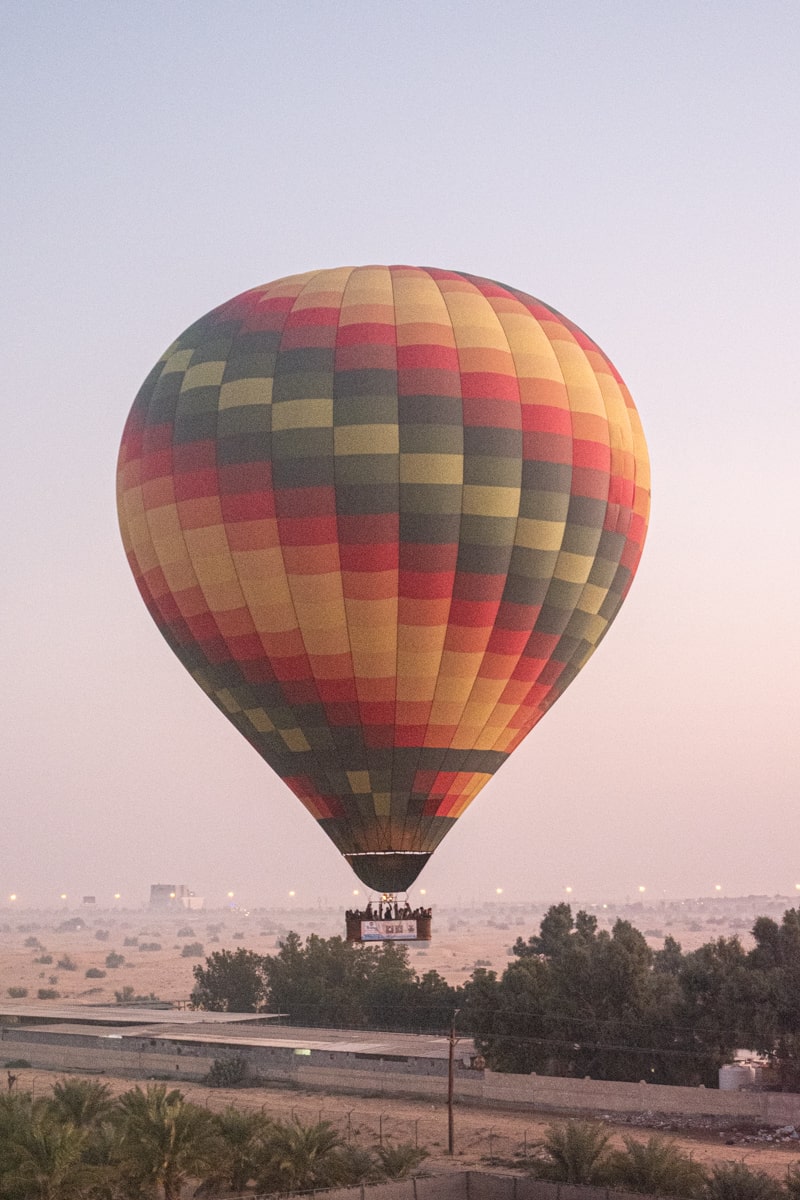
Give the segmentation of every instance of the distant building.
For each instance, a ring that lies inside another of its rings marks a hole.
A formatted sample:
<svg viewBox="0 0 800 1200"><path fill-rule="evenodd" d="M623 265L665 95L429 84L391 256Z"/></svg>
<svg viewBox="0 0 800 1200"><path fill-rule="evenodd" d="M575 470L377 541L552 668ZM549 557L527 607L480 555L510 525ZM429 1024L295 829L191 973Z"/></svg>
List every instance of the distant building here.
<svg viewBox="0 0 800 1200"><path fill-rule="evenodd" d="M203 909L203 898L197 896L185 884L153 884L150 888L150 896L149 907L160 909Z"/></svg>
<svg viewBox="0 0 800 1200"><path fill-rule="evenodd" d="M96 902L96 897L93 895L88 895L83 897L81 902L85 905L94 905Z"/></svg>

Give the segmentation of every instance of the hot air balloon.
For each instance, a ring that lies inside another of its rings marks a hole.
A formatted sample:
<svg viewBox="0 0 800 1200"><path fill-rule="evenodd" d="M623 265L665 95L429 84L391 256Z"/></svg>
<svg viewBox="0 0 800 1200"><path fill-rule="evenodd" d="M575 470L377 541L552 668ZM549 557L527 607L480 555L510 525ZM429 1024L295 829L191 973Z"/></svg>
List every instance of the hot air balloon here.
<svg viewBox="0 0 800 1200"><path fill-rule="evenodd" d="M189 327L160 358L136 397L122 437L118 474L118 505L123 541L136 582L158 628L194 679L313 815L368 888L387 893L406 891L456 820L577 674L602 639L628 591L642 551L649 505L648 459L637 412L619 373L595 343L559 312L517 289L460 272L404 266L310 270L237 295Z"/></svg>

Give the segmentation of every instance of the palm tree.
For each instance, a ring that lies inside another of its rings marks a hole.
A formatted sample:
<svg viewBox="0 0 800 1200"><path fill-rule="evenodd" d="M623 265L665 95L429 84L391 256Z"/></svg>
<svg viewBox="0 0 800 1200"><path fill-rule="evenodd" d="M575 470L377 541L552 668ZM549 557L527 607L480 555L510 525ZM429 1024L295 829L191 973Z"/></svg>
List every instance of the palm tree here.
<svg viewBox="0 0 800 1200"><path fill-rule="evenodd" d="M541 1145L547 1157L536 1164L536 1173L547 1179L572 1184L595 1184L603 1181L607 1160L608 1135L595 1123L576 1120L551 1124Z"/></svg>
<svg viewBox="0 0 800 1200"><path fill-rule="evenodd" d="M120 1132L119 1165L123 1175L131 1186L137 1182L141 1190L161 1189L164 1200L179 1200L181 1188L189 1177L201 1178L214 1168L219 1151L210 1114L198 1106L186 1101L178 1088L169 1091L162 1085L150 1085L145 1092L138 1086L122 1095L117 1102L115 1117Z"/></svg>
<svg viewBox="0 0 800 1200"><path fill-rule="evenodd" d="M702 1166L681 1150L675 1142L658 1135L654 1135L644 1142L629 1136L623 1138L626 1150L612 1153L608 1167L609 1176L615 1185L631 1192L663 1196L670 1195L686 1197L697 1197L702 1191L707 1177Z"/></svg>
<svg viewBox="0 0 800 1200"><path fill-rule="evenodd" d="M96 1081L71 1078L58 1081L54 1086L50 1103L51 1110L58 1120L70 1123L79 1128L88 1128L96 1124L108 1116L113 1106L108 1085Z"/></svg>
<svg viewBox="0 0 800 1200"><path fill-rule="evenodd" d="M26 1200L70 1200L85 1195L94 1177L93 1170L82 1161L88 1133L70 1124L60 1124L41 1112L31 1119L26 1128L20 1130L10 1167L3 1175L3 1192L24 1196Z"/></svg>
<svg viewBox="0 0 800 1200"><path fill-rule="evenodd" d="M762 1171L749 1169L744 1162L730 1162L715 1165L710 1172L703 1195L709 1200L778 1200L785 1195L779 1183L773 1178Z"/></svg>
<svg viewBox="0 0 800 1200"><path fill-rule="evenodd" d="M213 1116L213 1122L221 1141L218 1160L213 1176L214 1182L217 1186L221 1185L239 1194L245 1190L249 1182L257 1174L259 1158L266 1139L272 1127L271 1121L260 1112L244 1112L231 1105Z"/></svg>
<svg viewBox="0 0 800 1200"><path fill-rule="evenodd" d="M280 1190L287 1191L308 1189L327 1186L337 1181L338 1154L343 1144L341 1137L329 1122L325 1121L305 1126L296 1118L289 1122L275 1122L265 1142L257 1176L257 1186L260 1191Z"/></svg>
<svg viewBox="0 0 800 1200"><path fill-rule="evenodd" d="M391 1180L407 1179L428 1155L428 1149L416 1147L407 1142L395 1146L389 1145L382 1145L376 1150L384 1178Z"/></svg>

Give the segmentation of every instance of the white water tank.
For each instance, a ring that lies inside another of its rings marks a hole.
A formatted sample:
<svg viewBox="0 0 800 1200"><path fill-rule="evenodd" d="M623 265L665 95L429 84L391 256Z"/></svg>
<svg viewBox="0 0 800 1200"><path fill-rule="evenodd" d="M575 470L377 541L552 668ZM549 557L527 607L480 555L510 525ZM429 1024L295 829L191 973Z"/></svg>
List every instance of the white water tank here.
<svg viewBox="0 0 800 1200"><path fill-rule="evenodd" d="M752 1086L755 1080L755 1070L750 1064L729 1064L722 1066L719 1070L719 1090L726 1090L737 1091L747 1087Z"/></svg>

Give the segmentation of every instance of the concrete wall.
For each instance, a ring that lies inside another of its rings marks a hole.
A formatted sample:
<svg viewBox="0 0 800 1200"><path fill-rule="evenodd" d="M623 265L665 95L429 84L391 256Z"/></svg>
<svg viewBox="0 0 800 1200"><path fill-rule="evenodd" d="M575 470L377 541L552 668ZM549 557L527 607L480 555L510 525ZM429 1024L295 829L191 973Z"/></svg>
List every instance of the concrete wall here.
<svg viewBox="0 0 800 1200"><path fill-rule="evenodd" d="M609 1192L606 1188L582 1187L553 1184L520 1176L470 1171L461 1173L444 1174L429 1178L419 1178L383 1184L330 1189L301 1194L308 1197L315 1196L322 1200L655 1200L655 1198L618 1192Z"/></svg>
<svg viewBox="0 0 800 1200"><path fill-rule="evenodd" d="M179 1080L203 1080L215 1060L241 1055L266 1082L280 1082L347 1093L445 1099L447 1085L446 1060L395 1056L383 1058L347 1051L317 1051L300 1056L289 1046L250 1046L223 1039L210 1043L165 1037L113 1036L98 1032L64 1032L8 1025L0 1030L0 1063L22 1057L38 1068L65 1071L99 1071L138 1078L158 1076ZM471 1070L456 1062L454 1092L458 1101L551 1112L626 1114L644 1111L751 1120L772 1125L800 1124L800 1094L735 1091L510 1074Z"/></svg>

